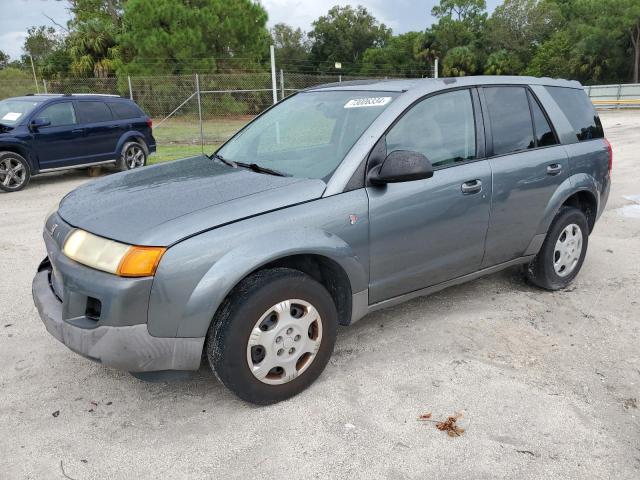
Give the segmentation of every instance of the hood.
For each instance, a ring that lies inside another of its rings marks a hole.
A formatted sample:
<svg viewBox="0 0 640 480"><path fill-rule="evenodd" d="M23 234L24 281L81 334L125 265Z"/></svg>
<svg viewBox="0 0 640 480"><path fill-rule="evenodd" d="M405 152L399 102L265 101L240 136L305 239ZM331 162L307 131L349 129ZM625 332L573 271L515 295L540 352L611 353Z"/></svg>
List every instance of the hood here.
<svg viewBox="0 0 640 480"><path fill-rule="evenodd" d="M258 173L242 168L234 168L203 156L153 166L109 176L86 184L69 193L61 202L58 213L67 223L100 236L129 244L141 245L168 246L188 236L222 225L291 205L320 198L326 186L323 180L282 177Z"/></svg>

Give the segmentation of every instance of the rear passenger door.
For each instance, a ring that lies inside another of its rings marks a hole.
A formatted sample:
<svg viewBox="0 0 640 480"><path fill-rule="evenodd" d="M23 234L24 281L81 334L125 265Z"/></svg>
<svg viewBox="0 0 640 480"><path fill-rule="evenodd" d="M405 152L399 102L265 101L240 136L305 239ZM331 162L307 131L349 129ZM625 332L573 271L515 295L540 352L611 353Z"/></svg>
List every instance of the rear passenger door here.
<svg viewBox="0 0 640 480"><path fill-rule="evenodd" d="M121 122L113 118L110 108L103 102L92 100L77 100L76 107L79 121L84 130L84 139L83 143L92 162L111 160L116 159L116 149L121 133Z"/></svg>
<svg viewBox="0 0 640 480"><path fill-rule="evenodd" d="M566 151L559 143L555 132L535 95L525 86L493 86L480 88L488 142L487 146L490 156L489 160L493 177L493 190L490 222L487 234L485 256L481 266L487 267L505 262L524 255L536 235L549 201L559 185L568 177L569 166ZM535 241L543 239L543 235Z"/></svg>

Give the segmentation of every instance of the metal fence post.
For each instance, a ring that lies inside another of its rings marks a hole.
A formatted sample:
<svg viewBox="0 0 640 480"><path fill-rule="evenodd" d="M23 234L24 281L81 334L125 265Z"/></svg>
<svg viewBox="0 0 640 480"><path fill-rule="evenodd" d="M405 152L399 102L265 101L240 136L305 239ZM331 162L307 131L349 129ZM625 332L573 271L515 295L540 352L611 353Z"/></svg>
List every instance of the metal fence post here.
<svg viewBox="0 0 640 480"><path fill-rule="evenodd" d="M197 101L199 118L200 128L201 145L202 153L204 153L204 138L203 121L202 117L201 96L199 78L199 74L195 74L196 90Z"/></svg>
<svg viewBox="0 0 640 480"><path fill-rule="evenodd" d="M620 102L621 94L622 84L618 84L617 97L617 109L621 108L620 107Z"/></svg>
<svg viewBox="0 0 640 480"><path fill-rule="evenodd" d="M133 100L133 94L131 78L129 75L127 77L128 81L129 95L131 100Z"/></svg>
<svg viewBox="0 0 640 480"><path fill-rule="evenodd" d="M46 79L43 78L43 85L44 93L47 94L48 94L47 83L46 84Z"/></svg>
<svg viewBox="0 0 640 480"><path fill-rule="evenodd" d="M275 49L274 45L271 45L270 48L271 70L272 81L273 101L274 104L277 103L277 83L276 78L275 55Z"/></svg>
<svg viewBox="0 0 640 480"><path fill-rule="evenodd" d="M281 68L280 71L280 78L281 96L281 100L284 99L285 95L284 78L283 70Z"/></svg>
<svg viewBox="0 0 640 480"><path fill-rule="evenodd" d="M434 61L433 72L433 78L437 79L438 77L438 67L439 59L436 57Z"/></svg>

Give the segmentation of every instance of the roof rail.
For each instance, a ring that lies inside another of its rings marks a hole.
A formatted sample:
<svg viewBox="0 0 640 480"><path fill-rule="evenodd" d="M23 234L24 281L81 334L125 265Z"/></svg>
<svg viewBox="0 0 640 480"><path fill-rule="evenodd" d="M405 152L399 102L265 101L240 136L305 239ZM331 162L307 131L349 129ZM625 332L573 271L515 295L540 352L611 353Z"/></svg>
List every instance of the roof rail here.
<svg viewBox="0 0 640 480"><path fill-rule="evenodd" d="M64 94L64 96L95 96L114 97L120 97L119 95L113 94L90 93L74 93L72 94Z"/></svg>

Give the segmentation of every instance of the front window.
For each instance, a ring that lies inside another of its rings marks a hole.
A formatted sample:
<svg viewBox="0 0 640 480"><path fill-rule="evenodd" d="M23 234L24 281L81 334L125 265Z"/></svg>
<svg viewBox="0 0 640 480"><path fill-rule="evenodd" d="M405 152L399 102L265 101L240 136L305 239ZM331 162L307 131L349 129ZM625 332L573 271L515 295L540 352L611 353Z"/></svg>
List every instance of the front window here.
<svg viewBox="0 0 640 480"><path fill-rule="evenodd" d="M11 127L14 127L23 121L25 117L29 115L40 103L38 100L26 100L8 99L6 100L0 101L0 124Z"/></svg>
<svg viewBox="0 0 640 480"><path fill-rule="evenodd" d="M322 92L305 92L297 94L276 106L254 121L219 150L218 154L227 160L246 163L252 163L296 177L327 179L337 167L361 135L399 94L392 92L353 91L326 91Z"/></svg>

